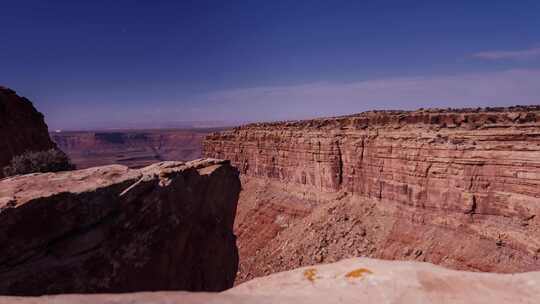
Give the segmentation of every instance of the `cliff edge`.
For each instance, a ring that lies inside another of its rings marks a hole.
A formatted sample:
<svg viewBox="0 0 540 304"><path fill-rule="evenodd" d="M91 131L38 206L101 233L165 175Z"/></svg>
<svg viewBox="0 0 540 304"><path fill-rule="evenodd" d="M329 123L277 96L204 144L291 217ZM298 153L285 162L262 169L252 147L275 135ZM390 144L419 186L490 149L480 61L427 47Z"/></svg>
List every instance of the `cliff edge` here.
<svg viewBox="0 0 540 304"><path fill-rule="evenodd" d="M118 165L55 173L42 173L17 176L0 180L0 284L0 295L35 295L69 293L127 292L165 290L220 291L232 287L237 272L238 256L233 226L240 187L238 171L226 161L208 159L189 162L162 162L137 170Z"/></svg>

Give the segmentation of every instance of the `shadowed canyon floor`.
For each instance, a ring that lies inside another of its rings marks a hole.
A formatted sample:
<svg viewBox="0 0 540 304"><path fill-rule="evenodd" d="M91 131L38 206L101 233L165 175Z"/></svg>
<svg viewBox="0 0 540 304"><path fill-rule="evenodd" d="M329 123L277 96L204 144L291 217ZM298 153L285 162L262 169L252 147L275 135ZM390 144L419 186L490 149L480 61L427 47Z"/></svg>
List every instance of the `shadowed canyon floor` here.
<svg viewBox="0 0 540 304"><path fill-rule="evenodd" d="M279 271L356 256L366 256L386 259L426 261L456 269L495 272L520 272L540 269L540 107L514 107L506 108L400 111L374 111L343 117L291 122L253 124L210 135L204 143L204 156L228 159L240 169L243 183L236 224L241 260L238 282Z"/></svg>

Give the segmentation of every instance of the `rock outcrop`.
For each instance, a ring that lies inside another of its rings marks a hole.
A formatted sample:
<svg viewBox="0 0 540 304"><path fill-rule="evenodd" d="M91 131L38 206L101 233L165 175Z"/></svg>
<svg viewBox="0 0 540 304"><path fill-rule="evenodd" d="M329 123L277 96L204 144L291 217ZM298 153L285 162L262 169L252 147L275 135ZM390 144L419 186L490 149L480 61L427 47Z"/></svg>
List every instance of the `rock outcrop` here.
<svg viewBox="0 0 540 304"><path fill-rule="evenodd" d="M218 291L231 287L237 271L238 257L235 237L232 231L240 185L237 170L226 161L208 159L189 162L163 162L137 170L118 165L57 173L32 174L2 179L0 183L0 280L0 295L33 295L71 293L124 292L165 290Z"/></svg>
<svg viewBox="0 0 540 304"><path fill-rule="evenodd" d="M342 303L346 304L391 303L415 304L428 303L493 303L512 303L537 304L540 291L540 272L517 274L488 274L449 270L426 263L386 261L356 258L332 264L312 266L256 279L221 293L201 293L167 292L120 294L86 295L67 295L32 298L0 297L0 303L35 304L92 304L107 303L111 304L176 303L188 304L193 303L237 304L266 303L293 304Z"/></svg>
<svg viewBox="0 0 540 304"><path fill-rule="evenodd" d="M0 86L0 177L2 177L2 168L10 163L12 158L25 152L30 151L34 152L48 150L56 147L49 137L47 125L45 124L43 115L37 111L29 100L23 97L18 96L13 90Z"/></svg>
<svg viewBox="0 0 540 304"><path fill-rule="evenodd" d="M242 172L243 184L236 227L241 258L239 281L278 271L356 256L426 261L458 269L497 272L520 272L540 269L540 106L519 106L508 108L465 109L401 111L373 111L350 116L302 121L252 124L208 136L204 144L204 156L228 159Z"/></svg>

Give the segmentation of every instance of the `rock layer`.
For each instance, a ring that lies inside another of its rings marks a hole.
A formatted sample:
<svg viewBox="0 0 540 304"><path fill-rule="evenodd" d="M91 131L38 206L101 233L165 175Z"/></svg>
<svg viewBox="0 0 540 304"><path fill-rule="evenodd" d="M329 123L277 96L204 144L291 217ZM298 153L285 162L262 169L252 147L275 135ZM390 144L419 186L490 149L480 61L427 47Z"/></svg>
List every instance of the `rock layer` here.
<svg viewBox="0 0 540 304"><path fill-rule="evenodd" d="M116 165L67 172L24 175L0 180L0 295L32 295L70 293L124 292L164 290L218 291L231 287L237 271L238 257L235 237L232 231L240 185L237 170L230 166L229 162L209 159L189 162L163 162L138 170Z"/></svg>
<svg viewBox="0 0 540 304"><path fill-rule="evenodd" d="M459 269L500 272L540 270L540 106L519 107L507 108L400 111L375 111L341 117L303 121L253 124L208 136L204 144L204 156L228 159L241 170L245 186L239 205L237 231L242 262L240 280L300 266L361 255L389 259L411 259L431 262ZM270 231L267 235L252 235L254 228Z"/></svg>
<svg viewBox="0 0 540 304"><path fill-rule="evenodd" d="M18 96L13 90L0 86L0 177L2 177L2 168L8 164L13 157L28 151L44 151L55 147L48 134L48 128L44 121L43 115L37 111L29 100L23 97Z"/></svg>
<svg viewBox="0 0 540 304"><path fill-rule="evenodd" d="M89 295L67 295L32 298L0 297L0 303L39 304L127 303L133 304L142 303L180 303L184 304L195 303L237 304L248 303L278 303L282 304L353 303L357 304L368 303L412 303L416 304L427 303L517 303L530 304L537 303L540 292L540 272L535 272L511 275L507 274L489 274L449 270L426 263L410 262L396 262L357 258L342 261L338 263L307 267L256 279L221 293L197 293L171 292Z"/></svg>

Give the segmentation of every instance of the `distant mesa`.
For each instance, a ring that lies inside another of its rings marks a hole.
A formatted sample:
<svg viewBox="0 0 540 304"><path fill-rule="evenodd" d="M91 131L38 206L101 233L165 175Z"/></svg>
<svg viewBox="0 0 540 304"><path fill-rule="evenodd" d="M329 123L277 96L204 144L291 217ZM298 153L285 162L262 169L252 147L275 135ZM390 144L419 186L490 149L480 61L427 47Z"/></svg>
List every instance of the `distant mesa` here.
<svg viewBox="0 0 540 304"><path fill-rule="evenodd" d="M188 161L201 157L202 143L206 135L221 129L165 129L131 130L72 131L64 131L51 133L51 137L58 146L69 155L73 163L79 168L86 168L110 164L118 164L125 165L131 168L140 168L156 162L171 160Z"/></svg>

